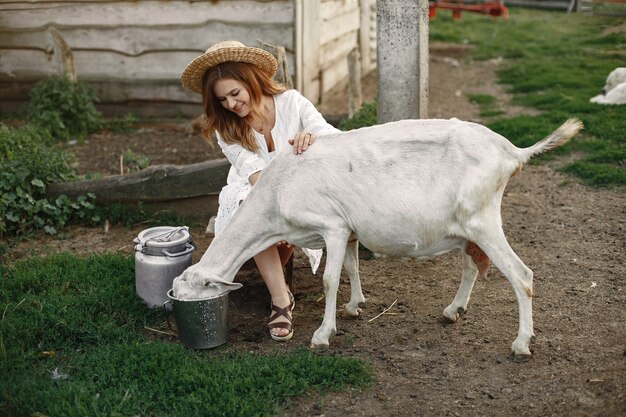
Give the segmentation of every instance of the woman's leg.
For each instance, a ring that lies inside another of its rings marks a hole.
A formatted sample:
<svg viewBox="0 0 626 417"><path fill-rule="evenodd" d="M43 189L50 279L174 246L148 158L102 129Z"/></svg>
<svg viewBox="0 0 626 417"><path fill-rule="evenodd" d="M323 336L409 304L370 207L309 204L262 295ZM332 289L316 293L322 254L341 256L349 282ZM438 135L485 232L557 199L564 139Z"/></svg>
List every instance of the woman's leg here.
<svg viewBox="0 0 626 417"><path fill-rule="evenodd" d="M283 308L289 305L291 301L288 294L288 290L284 279L283 266L287 261L293 252L293 248L286 245L277 246L273 245L272 246L256 255L254 258L258 269L270 293L272 303L277 306ZM270 330L274 336L284 337L290 333L289 329L279 328L275 328ZM278 317L272 322L278 322L285 321L284 317Z"/></svg>
<svg viewBox="0 0 626 417"><path fill-rule="evenodd" d="M286 243L285 243L280 242L282 243L280 243L276 245L278 249L281 263L284 268L289 259L292 255L294 252L294 247Z"/></svg>

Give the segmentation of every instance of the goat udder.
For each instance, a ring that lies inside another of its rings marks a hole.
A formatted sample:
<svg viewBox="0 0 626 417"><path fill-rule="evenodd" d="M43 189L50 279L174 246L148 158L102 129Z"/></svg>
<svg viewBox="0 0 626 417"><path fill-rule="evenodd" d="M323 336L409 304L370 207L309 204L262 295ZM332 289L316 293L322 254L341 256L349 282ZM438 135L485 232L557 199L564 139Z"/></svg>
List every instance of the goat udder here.
<svg viewBox="0 0 626 417"><path fill-rule="evenodd" d="M471 256L478 269L479 276L486 279L486 273L490 263L488 256L484 252L480 247L471 241L467 243L465 250L466 253Z"/></svg>

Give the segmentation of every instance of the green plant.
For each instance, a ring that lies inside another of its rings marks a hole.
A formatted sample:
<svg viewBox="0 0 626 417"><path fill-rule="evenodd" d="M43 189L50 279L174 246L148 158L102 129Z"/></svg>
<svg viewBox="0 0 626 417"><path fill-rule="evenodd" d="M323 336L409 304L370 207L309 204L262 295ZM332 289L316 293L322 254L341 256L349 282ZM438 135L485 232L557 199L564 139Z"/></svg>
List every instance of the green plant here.
<svg viewBox="0 0 626 417"><path fill-rule="evenodd" d="M0 264L0 312L0 374L6 377L0 379L0 414L14 416L137 416L262 416L277 415L290 399L310 393L342 389L347 386L363 387L372 381L371 371L360 360L332 355L319 355L303 349L281 350L264 356L248 352L230 353L220 349L200 352L186 349L180 344L158 339L145 328L160 328L164 323L163 310L146 308L134 292L134 258L123 254L104 254L81 259L66 253L43 258L33 257L9 266Z"/></svg>
<svg viewBox="0 0 626 417"><path fill-rule="evenodd" d="M345 119L341 121L339 125L339 129L345 131L367 126L371 126L376 124L376 101L372 101L363 104L361 108L350 118Z"/></svg>
<svg viewBox="0 0 626 417"><path fill-rule="evenodd" d="M51 136L56 140L81 139L88 134L98 130L102 124L101 115L96 109L94 103L98 100L92 89L82 82L73 82L66 77L53 76L37 83L30 93L30 99L26 106L26 111L30 122L49 131Z"/></svg>
<svg viewBox="0 0 626 417"><path fill-rule="evenodd" d="M128 149L123 152L122 157L123 162L127 172L140 171L146 168L150 165L150 160L147 156L134 153L132 150Z"/></svg>
<svg viewBox="0 0 626 417"><path fill-rule="evenodd" d="M132 113L128 113L125 117L115 117L107 119L104 122L103 127L112 131L116 133L129 133L135 131L135 126L139 119Z"/></svg>
<svg viewBox="0 0 626 417"><path fill-rule="evenodd" d="M24 234L34 230L42 230L50 234L56 233L57 228L63 226L72 218L87 218L93 208L93 195L79 197L75 202L64 196L53 199L45 198L46 185L53 182L70 180L74 177L68 156L53 145L47 131L28 125L13 130L0 122L0 236L6 234L13 235Z"/></svg>

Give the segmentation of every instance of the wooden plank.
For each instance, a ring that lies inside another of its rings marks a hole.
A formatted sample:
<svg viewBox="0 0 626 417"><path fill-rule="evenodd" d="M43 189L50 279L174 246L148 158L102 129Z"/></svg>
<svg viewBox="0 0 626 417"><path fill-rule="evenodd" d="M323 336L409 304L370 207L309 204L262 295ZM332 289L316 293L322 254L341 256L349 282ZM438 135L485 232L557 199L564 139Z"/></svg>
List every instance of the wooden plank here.
<svg viewBox="0 0 626 417"><path fill-rule="evenodd" d="M320 50L320 64L322 68L326 68L330 64L339 59L344 58L349 54L351 50L358 46L358 31L354 31L345 34L323 45Z"/></svg>
<svg viewBox="0 0 626 417"><path fill-rule="evenodd" d="M95 193L97 203L108 202L158 202L209 195L217 195L226 182L230 164L226 159L217 159L194 164L178 166L174 165L162 165L152 166L140 172L126 175L119 175L90 180L50 184L46 191L46 196L51 199L64 194L70 198L89 193ZM197 180L202 177L202 181Z"/></svg>
<svg viewBox="0 0 626 417"><path fill-rule="evenodd" d="M336 61L321 72L321 90L322 94L330 90L340 82L347 79L348 75L348 60L345 58Z"/></svg>
<svg viewBox="0 0 626 417"><path fill-rule="evenodd" d="M348 110L349 108L348 116L351 117L362 107L362 85L361 83L362 73L360 61L360 53L358 48L354 48L349 54L347 58L348 60L348 73L349 78L348 85Z"/></svg>
<svg viewBox="0 0 626 417"><path fill-rule="evenodd" d="M372 49L372 42L375 46L376 41L375 34L375 23L376 19L375 12L375 0L359 0L360 8L359 46L361 55L361 66L363 74L366 74L375 68L375 63L376 59L375 54L375 49ZM375 36L372 38L372 32Z"/></svg>
<svg viewBox="0 0 626 417"><path fill-rule="evenodd" d="M288 66L288 61L285 49L283 46L268 43L258 39L258 47L259 47L271 53L277 59L277 69L273 79L288 89L293 89L293 81Z"/></svg>
<svg viewBox="0 0 626 417"><path fill-rule="evenodd" d="M84 80L102 80L107 79L112 81L121 80L178 80L186 64L196 57L199 53L182 51L166 52L151 52L135 57L131 57L108 51L88 51L74 50L75 67L78 78ZM16 78L23 80L43 78L51 74L59 73L59 65L51 54L36 50L0 50L0 80ZM288 53L288 59L292 58Z"/></svg>
<svg viewBox="0 0 626 417"><path fill-rule="evenodd" d="M36 27L44 27L54 23L58 28L94 26L104 27L135 26L163 26L178 27L182 24L205 24L216 21L229 22L242 22L270 24L288 24L292 22L294 12L291 1L260 2L256 1L202 2L195 3L163 1L119 2L107 2L103 4L64 4L28 9L4 9L0 15L0 27L8 29L26 29Z"/></svg>
<svg viewBox="0 0 626 417"><path fill-rule="evenodd" d="M329 20L339 15L343 15L353 11L359 8L359 2L356 0L333 0L329 1L325 1L320 4L320 18L323 20Z"/></svg>
<svg viewBox="0 0 626 417"><path fill-rule="evenodd" d="M5 6L9 8L14 8L19 6L21 8L28 8L26 7L35 8L42 7L42 5L49 6L55 6L72 4L74 5L98 3L128 3L128 0L60 0L62 1L54 0L0 0L0 6ZM207 0L165 0L174 3L206 3ZM227 3L240 1L242 0L209 0L212 3L219 1ZM267 3L282 0L253 0L260 3ZM156 2L162 0L142 0L145 2L152 1ZM329 0L321 0L325 2Z"/></svg>
<svg viewBox="0 0 626 417"><path fill-rule="evenodd" d="M126 102L130 100L156 102L201 103L201 96L183 89L178 80L154 80L150 82L143 80L117 80L103 79L101 80L84 80L93 90L101 103ZM14 82L8 81L0 82L0 101L12 100L15 101L26 100L30 91L38 79L27 82Z"/></svg>
<svg viewBox="0 0 626 417"><path fill-rule="evenodd" d="M303 0L300 7L302 8L300 21L302 37L301 51L302 61L302 78L301 93L313 103L319 102L319 89L315 89L316 85L313 81L319 78L320 52L320 43L319 6L319 1Z"/></svg>
<svg viewBox="0 0 626 417"><path fill-rule="evenodd" d="M334 39L338 38L345 34L359 29L360 21L360 13L357 7L356 9L346 14L337 16L328 20L321 21L320 26L320 44L322 45L327 43Z"/></svg>
<svg viewBox="0 0 626 417"><path fill-rule="evenodd" d="M136 56L149 52L178 50L203 52L212 44L227 39L236 39L247 45L255 45L257 38L272 43L283 45L289 51L293 52L293 28L292 24L255 25L248 23L232 23L212 22L206 24L182 25L173 28L151 27L87 27L65 28L59 31L72 50L107 50L130 56ZM52 43L50 32L54 26L15 31L0 27L0 45L4 48L49 50Z"/></svg>

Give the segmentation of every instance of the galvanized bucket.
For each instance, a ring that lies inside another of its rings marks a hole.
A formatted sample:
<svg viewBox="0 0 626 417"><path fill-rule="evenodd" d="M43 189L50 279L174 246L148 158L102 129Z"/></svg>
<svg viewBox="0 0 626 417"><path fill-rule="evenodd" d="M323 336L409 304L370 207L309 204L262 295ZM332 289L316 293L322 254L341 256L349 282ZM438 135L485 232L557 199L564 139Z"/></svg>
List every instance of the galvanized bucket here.
<svg viewBox="0 0 626 417"><path fill-rule="evenodd" d="M219 346L227 342L229 330L228 321L228 293L222 294L216 297L204 299L187 301L175 298L172 289L167 294L169 300L163 304L167 311L167 304L171 303L179 339L187 348L196 349L207 349Z"/></svg>
<svg viewBox="0 0 626 417"><path fill-rule="evenodd" d="M177 227L165 226L160 226L144 230L134 239L135 247L135 278L137 295L151 308L162 306L167 299L167 293L172 287L173 280L192 264L192 252L196 250L186 226Z"/></svg>

